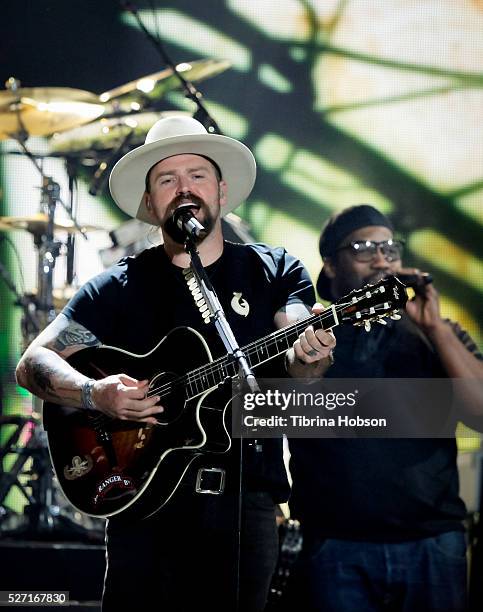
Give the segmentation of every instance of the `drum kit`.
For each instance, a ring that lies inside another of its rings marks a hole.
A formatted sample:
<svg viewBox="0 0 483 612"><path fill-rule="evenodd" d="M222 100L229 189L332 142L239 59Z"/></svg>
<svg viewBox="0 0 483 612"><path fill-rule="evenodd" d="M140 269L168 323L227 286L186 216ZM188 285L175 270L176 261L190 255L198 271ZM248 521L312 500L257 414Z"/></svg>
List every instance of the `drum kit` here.
<svg viewBox="0 0 483 612"><path fill-rule="evenodd" d="M20 293L5 266L0 261L0 277L15 296L15 304L22 308L21 326L23 350L55 317L72 295L75 236L86 238L89 232L104 229L93 225L79 225L74 214L74 187L77 177L69 173L69 202L62 201L59 183L45 174L37 156L26 145L30 136L48 137L49 156L64 158L72 163L66 163L67 171L79 163L96 167L89 190L92 196L104 189L111 167L127 151L141 144L151 125L163 115L181 112L160 110L159 100L180 86L177 72L190 81L200 81L218 75L231 65L227 61L210 59L183 63L125 84L99 95L79 89L55 87L22 87L16 79L10 78L0 92L0 140L13 140L21 147L12 153L27 156L39 172L41 183L40 209L29 216L0 216L0 235L16 231L28 232L33 238L37 256L36 288L28 293ZM92 540L92 535L100 532L99 519L91 520L69 508L53 479L45 436L41 424L39 402L34 398L30 416L0 416L0 426L16 426L14 434L5 437L0 450L0 532L4 535L51 539L55 537ZM12 521L12 514L3 503L13 486L18 487L28 502L21 521ZM61 289L53 287L53 274L56 261L62 251L67 254L66 283ZM9 454L16 457L10 470L3 472L3 460ZM68 220L56 220L56 210L60 204L67 214ZM31 476L26 485L21 477L27 473ZM60 233L67 236L66 243L58 239Z"/></svg>

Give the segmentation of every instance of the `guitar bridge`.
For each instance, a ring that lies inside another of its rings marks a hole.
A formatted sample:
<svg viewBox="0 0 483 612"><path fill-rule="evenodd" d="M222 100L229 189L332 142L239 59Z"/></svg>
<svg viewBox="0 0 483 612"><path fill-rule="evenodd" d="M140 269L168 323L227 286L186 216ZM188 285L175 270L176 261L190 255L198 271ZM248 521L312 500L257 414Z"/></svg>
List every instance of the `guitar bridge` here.
<svg viewBox="0 0 483 612"><path fill-rule="evenodd" d="M225 487L226 472L223 468L212 467L210 468L200 468L197 475L195 487L195 492L201 494L221 495L224 491Z"/></svg>

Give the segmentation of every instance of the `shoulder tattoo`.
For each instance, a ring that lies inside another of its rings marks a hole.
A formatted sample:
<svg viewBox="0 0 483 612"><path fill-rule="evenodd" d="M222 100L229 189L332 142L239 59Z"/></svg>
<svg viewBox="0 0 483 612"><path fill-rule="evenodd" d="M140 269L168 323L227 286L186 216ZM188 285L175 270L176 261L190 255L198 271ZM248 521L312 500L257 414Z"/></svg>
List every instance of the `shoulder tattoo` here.
<svg viewBox="0 0 483 612"><path fill-rule="evenodd" d="M71 321L67 327L59 333L53 344L55 350L60 352L71 346L83 345L87 347L93 347L101 344L94 334L81 325L73 321Z"/></svg>

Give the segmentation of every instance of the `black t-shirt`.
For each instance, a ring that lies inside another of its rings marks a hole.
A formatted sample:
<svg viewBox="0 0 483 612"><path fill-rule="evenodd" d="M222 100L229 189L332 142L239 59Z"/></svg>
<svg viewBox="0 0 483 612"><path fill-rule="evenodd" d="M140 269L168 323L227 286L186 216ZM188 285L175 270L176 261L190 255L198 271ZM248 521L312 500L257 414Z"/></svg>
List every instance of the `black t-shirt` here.
<svg viewBox="0 0 483 612"><path fill-rule="evenodd" d="M290 466L293 483L290 505L292 514L304 523L307 530L322 538L330 537L355 540L396 541L424 537L452 530L461 530L466 511L458 492L459 486L456 458L457 450L455 439L372 439L358 439L290 440L291 461ZM423 334L405 315L401 321L389 321L386 327L376 326L368 333L357 327L342 327L334 329L337 340L334 364L325 376L335 378L439 378L447 376L432 346Z"/></svg>
<svg viewBox="0 0 483 612"><path fill-rule="evenodd" d="M139 355L147 353L172 329L179 326L188 326L198 331L205 338L213 358L226 355L226 350L213 323L205 324L189 290L182 269L172 264L161 246L146 250L136 257L128 257L86 283L61 312L90 330L104 345L120 348ZM271 249L265 245L243 245L225 242L223 255L206 269L236 340L241 347L275 330L273 315L285 305L296 302L312 305L315 300L312 284L307 272L300 261L289 255L283 248ZM285 501L289 492L283 460L280 440L265 440L262 453L244 453L247 463L244 467L247 489L270 491L276 501ZM258 367L256 377L285 377L282 359L277 358Z"/></svg>

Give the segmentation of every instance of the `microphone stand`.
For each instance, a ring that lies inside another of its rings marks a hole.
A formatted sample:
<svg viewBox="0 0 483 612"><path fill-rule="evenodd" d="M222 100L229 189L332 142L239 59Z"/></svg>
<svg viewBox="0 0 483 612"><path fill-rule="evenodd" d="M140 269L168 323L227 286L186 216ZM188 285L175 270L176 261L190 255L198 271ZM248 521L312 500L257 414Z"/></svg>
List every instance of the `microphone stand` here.
<svg viewBox="0 0 483 612"><path fill-rule="evenodd" d="M206 108L202 102L203 97L200 91L194 86L192 82L184 78L177 69L176 66L165 50L159 39L153 36L147 29L139 16L137 8L129 2L121 1L121 7L131 13L134 17L139 27L146 37L153 45L160 55L165 64L173 70L173 72L179 80L185 92L186 97L192 100L198 107L194 117L202 123L209 133L213 133L222 134L216 122L209 114Z"/></svg>
<svg viewBox="0 0 483 612"><path fill-rule="evenodd" d="M201 261L192 235L188 233L184 244L186 252L190 255L192 271L210 312L214 320L217 331L229 355L239 363L239 381L245 381L251 392L258 392L260 389L253 373L249 365L245 354L239 346L231 328L226 318L225 313ZM240 592L240 561L241 539L242 497L243 489L242 485L243 477L243 437L239 447L239 472L238 509L236 539L237 550L235 598L236 604L235 612L239 610ZM257 440L253 440L254 447L258 450Z"/></svg>

